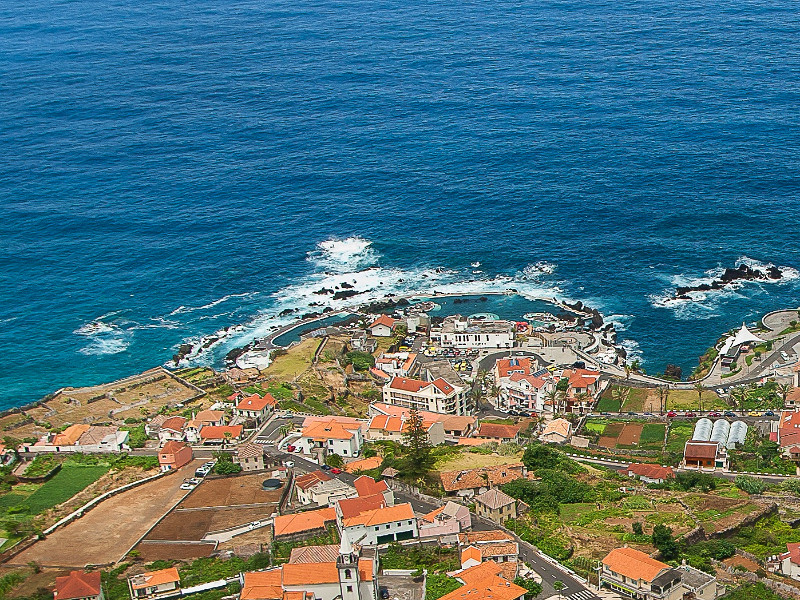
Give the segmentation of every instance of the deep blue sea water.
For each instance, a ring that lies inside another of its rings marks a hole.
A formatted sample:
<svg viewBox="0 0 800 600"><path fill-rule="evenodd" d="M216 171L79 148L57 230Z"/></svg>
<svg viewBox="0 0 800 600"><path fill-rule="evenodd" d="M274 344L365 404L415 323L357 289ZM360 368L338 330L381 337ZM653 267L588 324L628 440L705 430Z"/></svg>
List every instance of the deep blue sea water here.
<svg viewBox="0 0 800 600"><path fill-rule="evenodd" d="M749 284L693 302L664 307L662 300L676 284L700 279L741 259L799 268L800 165L800 5L791 2L695 0L601 1L351 0L191 2L91 0L0 2L0 208L0 405L22 404L62 386L98 383L166 362L179 344L239 323L246 326L200 358L213 363L232 345L270 329L279 310L320 300L314 289L353 280L365 298L420 289L462 292L513 287L532 294L588 301L623 326L629 349L640 351L649 371L674 361L688 370L720 332L771 309L798 305L798 278L778 284ZM529 267L541 260L555 267L550 275Z"/></svg>

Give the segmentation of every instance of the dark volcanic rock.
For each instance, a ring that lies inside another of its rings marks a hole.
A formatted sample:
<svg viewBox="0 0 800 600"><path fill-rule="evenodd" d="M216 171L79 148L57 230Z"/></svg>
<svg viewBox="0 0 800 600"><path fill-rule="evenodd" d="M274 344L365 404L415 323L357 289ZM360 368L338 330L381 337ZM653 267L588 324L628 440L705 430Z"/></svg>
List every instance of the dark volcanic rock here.
<svg viewBox="0 0 800 600"><path fill-rule="evenodd" d="M320 290L314 292L314 294L321 295L329 294L333 294L334 293L332 289L325 288L321 288Z"/></svg>
<svg viewBox="0 0 800 600"><path fill-rule="evenodd" d="M293 313L297 312L297 308L287 308L280 312L278 316L281 317L287 316Z"/></svg>
<svg viewBox="0 0 800 600"><path fill-rule="evenodd" d="M340 287L344 289L352 289L353 287L352 285L345 282L341 283Z"/></svg>
<svg viewBox="0 0 800 600"><path fill-rule="evenodd" d="M696 286L681 286L676 288L673 299L686 300L691 300L690 293L697 291L701 292L715 290L719 290L732 283L738 281L753 281L778 280L782 278L783 274L781 270L774 266L767 267L766 272L753 268L745 264L740 264L733 268L726 268L721 276L710 283L703 283Z"/></svg>
<svg viewBox="0 0 800 600"><path fill-rule="evenodd" d="M339 291L334 293L333 298L335 300L345 299L359 294L359 292L352 290L345 290L343 291Z"/></svg>

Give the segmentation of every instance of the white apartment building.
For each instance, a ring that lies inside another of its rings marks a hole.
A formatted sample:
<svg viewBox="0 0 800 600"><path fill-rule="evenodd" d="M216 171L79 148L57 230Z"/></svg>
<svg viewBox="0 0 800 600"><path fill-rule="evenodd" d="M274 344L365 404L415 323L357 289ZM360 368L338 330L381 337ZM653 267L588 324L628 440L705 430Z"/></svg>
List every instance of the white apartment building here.
<svg viewBox="0 0 800 600"><path fill-rule="evenodd" d="M466 349L487 348L513 348L516 328L514 322L502 320L486 320L472 319L459 315L445 317L438 335L440 346L448 348Z"/></svg>
<svg viewBox="0 0 800 600"><path fill-rule="evenodd" d="M470 411L466 387L452 385L443 379L438 378L430 382L409 378L395 377L383 386L383 399L384 403L415 410L456 415L467 415Z"/></svg>

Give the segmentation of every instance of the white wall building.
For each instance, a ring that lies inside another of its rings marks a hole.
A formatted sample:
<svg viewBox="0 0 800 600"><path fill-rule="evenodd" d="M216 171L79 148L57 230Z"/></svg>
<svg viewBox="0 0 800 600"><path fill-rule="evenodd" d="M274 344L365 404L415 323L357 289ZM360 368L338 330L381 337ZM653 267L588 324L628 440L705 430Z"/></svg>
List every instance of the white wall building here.
<svg viewBox="0 0 800 600"><path fill-rule="evenodd" d="M305 454L319 454L323 457L334 453L344 457L354 457L359 455L364 442L360 424L338 422L335 417L325 421L316 421L309 424L302 430L301 435L293 444Z"/></svg>
<svg viewBox="0 0 800 600"><path fill-rule="evenodd" d="M467 397L467 388L450 384L442 378L438 378L430 382L409 378L395 377L383 386L383 399L384 403L406 408L445 414L462 415L468 415L470 407Z"/></svg>
<svg viewBox="0 0 800 600"><path fill-rule="evenodd" d="M356 516L343 519L343 533L354 543L362 545L374 545L415 538L419 537L417 521L410 503L405 503L366 511Z"/></svg>
<svg viewBox="0 0 800 600"><path fill-rule="evenodd" d="M483 320L469 319L460 315L453 315L445 318L441 328L440 339L440 346L445 347L463 349L488 348L513 348L516 328L514 322L502 320Z"/></svg>

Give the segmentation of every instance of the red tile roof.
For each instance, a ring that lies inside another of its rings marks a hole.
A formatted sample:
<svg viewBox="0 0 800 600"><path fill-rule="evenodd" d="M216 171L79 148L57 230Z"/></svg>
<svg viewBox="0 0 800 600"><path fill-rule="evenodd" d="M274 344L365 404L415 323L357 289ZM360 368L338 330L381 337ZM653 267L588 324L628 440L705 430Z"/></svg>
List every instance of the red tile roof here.
<svg viewBox="0 0 800 600"><path fill-rule="evenodd" d="M665 467L655 464L637 463L633 463L628 466L627 472L630 474L651 479L670 479L675 477L674 470L670 467Z"/></svg>
<svg viewBox="0 0 800 600"><path fill-rule="evenodd" d="M164 569L144 573L131 577L131 587L135 590L174 582L180 584L180 578L176 567L171 567Z"/></svg>
<svg viewBox="0 0 800 600"><path fill-rule="evenodd" d="M354 498L343 499L338 501L339 510L343 518L351 518L368 511L386 507L387 503L382 493L372 495Z"/></svg>
<svg viewBox="0 0 800 600"><path fill-rule="evenodd" d="M277 516L274 520L274 528L275 536L289 535L296 533L315 530L324 528L326 523L336 521L336 516L334 508L324 508L322 509L314 510L293 514Z"/></svg>
<svg viewBox="0 0 800 600"><path fill-rule="evenodd" d="M475 436L478 438L489 438L512 439L517 437L521 428L519 426L488 423L481 423L478 431Z"/></svg>
<svg viewBox="0 0 800 600"><path fill-rule="evenodd" d="M371 526L395 522L405 520L414 520L415 516L410 502L397 505L365 511L353 517L343 519L343 523L345 527L349 527L357 525Z"/></svg>
<svg viewBox="0 0 800 600"><path fill-rule="evenodd" d="M507 358L496 360L496 369L500 378L508 377L513 374L530 375L537 366L535 360L533 363L529 357L522 358Z"/></svg>
<svg viewBox="0 0 800 600"><path fill-rule="evenodd" d="M54 600L69 600L94 596L98 596L101 591L101 575L99 571L88 573L76 570L65 576L56 577L54 596Z"/></svg>
<svg viewBox="0 0 800 600"><path fill-rule="evenodd" d="M161 429L168 429L179 432L183 431L184 428L187 422L187 419L181 416L175 416L169 418L161 424Z"/></svg>
<svg viewBox="0 0 800 600"><path fill-rule="evenodd" d="M332 477L320 470L319 470L297 477L295 480L295 486L303 490L306 490L322 482L332 479Z"/></svg>
<svg viewBox="0 0 800 600"><path fill-rule="evenodd" d="M783 559L789 558L790 562L797 565L800 565L800 543L787 543L787 552L780 555L780 558Z"/></svg>
<svg viewBox="0 0 800 600"><path fill-rule="evenodd" d="M686 444L684 453L685 459L691 460L700 459L715 459L718 451L718 443L714 442L688 441Z"/></svg>

